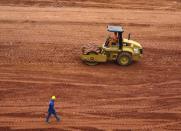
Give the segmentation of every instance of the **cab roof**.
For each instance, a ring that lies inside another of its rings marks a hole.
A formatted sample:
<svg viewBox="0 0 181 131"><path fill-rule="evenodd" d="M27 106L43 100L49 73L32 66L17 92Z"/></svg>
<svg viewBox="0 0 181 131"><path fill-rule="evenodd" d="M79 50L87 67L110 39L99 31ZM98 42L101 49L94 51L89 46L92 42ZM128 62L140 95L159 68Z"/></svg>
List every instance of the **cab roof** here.
<svg viewBox="0 0 181 131"><path fill-rule="evenodd" d="M107 31L112 32L122 32L120 33L124 32L123 28L120 26L116 26L108 25L107 30Z"/></svg>

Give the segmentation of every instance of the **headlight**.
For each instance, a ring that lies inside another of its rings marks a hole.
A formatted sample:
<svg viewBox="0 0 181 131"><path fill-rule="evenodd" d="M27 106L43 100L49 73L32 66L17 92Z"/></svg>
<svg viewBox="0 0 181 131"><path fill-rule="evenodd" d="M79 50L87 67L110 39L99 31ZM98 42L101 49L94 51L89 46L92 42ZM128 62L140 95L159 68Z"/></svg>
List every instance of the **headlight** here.
<svg viewBox="0 0 181 131"><path fill-rule="evenodd" d="M139 53L139 49L138 48L134 48L134 53L137 54Z"/></svg>

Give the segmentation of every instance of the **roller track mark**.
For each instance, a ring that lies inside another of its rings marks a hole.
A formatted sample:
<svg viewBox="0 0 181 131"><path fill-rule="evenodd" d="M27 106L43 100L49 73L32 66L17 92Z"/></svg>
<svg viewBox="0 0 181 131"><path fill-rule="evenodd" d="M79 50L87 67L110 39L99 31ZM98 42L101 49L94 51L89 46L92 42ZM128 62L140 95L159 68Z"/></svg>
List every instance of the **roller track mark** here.
<svg viewBox="0 0 181 131"><path fill-rule="evenodd" d="M178 1L163 0L159 1L145 2L145 0L140 0L134 3L130 0L123 1L113 0L111 4L105 0L90 4L84 1L71 1L70 5L74 3L74 7L56 8L50 7L45 8L31 7L23 7L1 6L0 31L0 95L1 114L7 114L0 117L0 125L13 129L54 130L58 129L69 130L75 130L70 127L91 129L116 130L116 129L135 130L180 130L180 111L180 84L180 46L178 42L180 39L180 13ZM132 38L142 44L144 48L144 55L140 62L136 63L128 67L121 67L113 63L101 64L95 67L90 67L83 64L79 57L82 45L91 42L99 44L104 42L106 34L106 25L107 23L120 24L124 26L126 39L128 31L133 33ZM44 116L47 111L49 99L53 94L59 97L56 102L57 111L63 118L61 123L56 123L53 118L50 126L44 123ZM108 6L114 7L119 5L123 6L118 10L117 8L111 9L102 9ZM82 4L82 7L96 5L92 8L85 8L75 7L78 4ZM95 7L102 5L101 9ZM124 5L128 9L122 9ZM146 11L142 8L147 8Z"/></svg>

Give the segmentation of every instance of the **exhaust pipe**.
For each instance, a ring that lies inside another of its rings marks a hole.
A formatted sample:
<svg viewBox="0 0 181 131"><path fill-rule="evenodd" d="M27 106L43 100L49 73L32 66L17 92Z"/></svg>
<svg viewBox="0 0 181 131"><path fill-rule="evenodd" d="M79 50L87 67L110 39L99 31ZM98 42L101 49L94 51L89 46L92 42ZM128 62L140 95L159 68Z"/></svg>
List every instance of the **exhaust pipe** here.
<svg viewBox="0 0 181 131"><path fill-rule="evenodd" d="M130 40L131 36L130 32L128 35L128 40Z"/></svg>

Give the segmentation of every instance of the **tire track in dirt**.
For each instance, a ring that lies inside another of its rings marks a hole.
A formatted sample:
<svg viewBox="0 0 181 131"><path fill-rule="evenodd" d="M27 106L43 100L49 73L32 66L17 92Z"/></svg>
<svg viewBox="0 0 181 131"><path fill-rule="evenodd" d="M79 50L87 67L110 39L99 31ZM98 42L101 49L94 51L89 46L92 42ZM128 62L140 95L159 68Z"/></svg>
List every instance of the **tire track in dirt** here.
<svg viewBox="0 0 181 131"><path fill-rule="evenodd" d="M180 39L180 18L176 15L180 14L180 10L168 1L153 2L153 5L142 0L131 4L129 0L120 2L129 2L121 8L131 7L127 10L89 8L85 9L77 7L75 8L46 8L2 7L0 11L3 11L0 21L0 96L0 122L3 130L17 129L38 130L137 130L180 130L180 112L181 108L180 88L181 84L180 73L180 46L177 44ZM144 56L141 61L128 67L120 67L112 63L101 64L95 67L90 67L83 64L79 58L81 45L90 42L100 43L104 42L106 23L120 24L124 24L126 31L135 33L135 38L143 44L144 48ZM56 123L53 118L51 125L45 125L44 119L48 104L48 99L55 94L58 98L56 108L64 120L60 123ZM79 4L84 7L92 5L98 6L102 5L115 7L113 5L105 1L89 4L89 2L76 1L74 5ZM139 2L145 2L145 6L134 12L130 9L138 8ZM66 16L67 21L53 15ZM119 4L120 1L112 0L113 4ZM159 3L167 6L158 8ZM147 11L154 6L155 10ZM10 13L14 12L14 16L10 17ZM69 7L75 1L71 1ZM31 17L24 18L26 15ZM76 17L72 14L79 15ZM8 4L6 0L4 4ZM142 9L147 7L147 10Z"/></svg>
<svg viewBox="0 0 181 131"><path fill-rule="evenodd" d="M68 1L64 0L12 0L14 1L8 0L1 0L0 4L3 5L23 6L30 6L47 7L51 7L49 6L56 7L78 7L82 7L86 8L90 7L99 8L108 8L127 9L133 9L152 10L170 10L172 11L179 10L180 4L181 4L179 0L172 1L170 0L165 1L163 0L158 2L154 1L150 2L145 2L145 0L139 0L135 2L133 2L130 0L121 0L123 1L115 0L110 1L100 0L91 0L87 1L75 0ZM144 7L139 5L143 5L144 3Z"/></svg>

